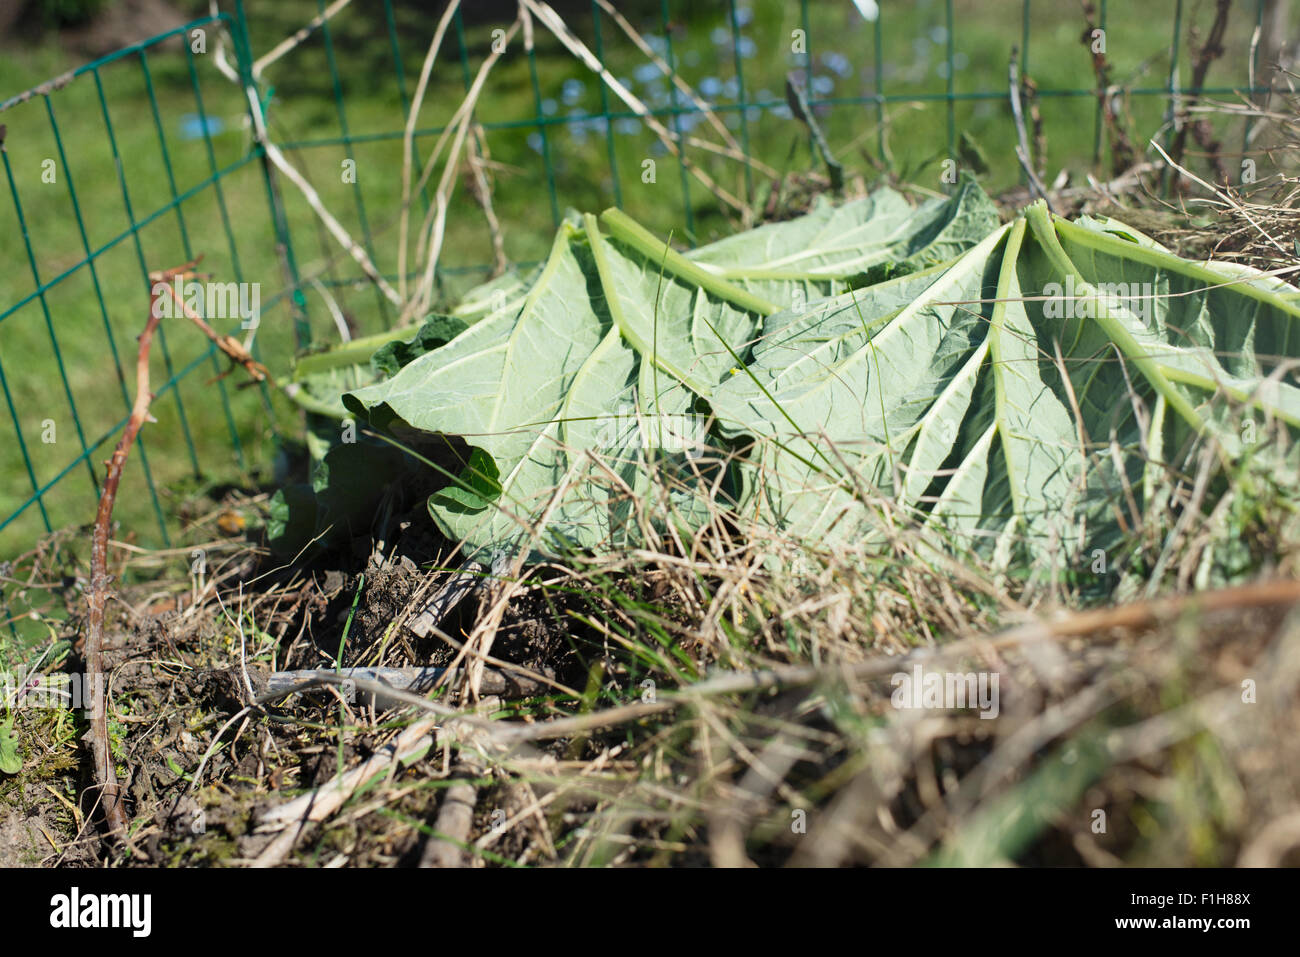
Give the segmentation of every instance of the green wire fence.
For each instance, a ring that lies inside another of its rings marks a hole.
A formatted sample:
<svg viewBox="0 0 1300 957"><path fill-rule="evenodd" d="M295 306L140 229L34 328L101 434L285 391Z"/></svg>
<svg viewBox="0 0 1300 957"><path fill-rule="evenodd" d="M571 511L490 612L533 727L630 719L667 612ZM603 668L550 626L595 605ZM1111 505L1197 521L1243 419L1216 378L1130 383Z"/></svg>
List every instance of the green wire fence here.
<svg viewBox="0 0 1300 957"><path fill-rule="evenodd" d="M44 534L90 520L102 465L127 418L134 389L134 337L144 325L151 272L204 256L202 269L218 279L265 289L253 356L278 373L314 344L393 325L398 311L359 271L273 164L255 133L258 112L269 119L267 137L306 175L388 281L399 281L390 239L404 124L430 21L386 0L328 17L324 2L274 5L275 11L320 16L303 44L279 62L279 86L257 70L257 55L286 34L263 0L234 6L126 48L0 102L5 194L0 285L0 431L12 430L0 476L0 559L26 552ZM567 204L589 210L630 205L647 224L691 243L732 227L688 170L687 158L720 172L750 204L769 186L754 166L698 149L691 137L702 110L674 88L679 76L691 83L738 140L740 150L786 172L817 166L812 134L791 118L781 82L787 70L802 71L809 103L848 162L939 181L930 160L961 155L965 132L994 125L1011 144L1007 63L1013 47L1047 126L1059 115L1062 137L1085 125L1091 162L1101 161L1107 92L1098 91L1095 59L1078 38L1085 24L1076 5L1004 0L982 3L722 2L703 5L661 0L627 14L668 68L645 81L652 110L680 147L676 161L645 133L644 121L534 23L535 44L504 57L477 112L487 145L503 157L493 191L518 261L538 257ZM298 414L275 389L247 383L193 327L164 323L154 352L154 416L131 459L117 516L143 545L170 545L188 515L187 498L210 482L269 483L282 432L292 438ZM1113 52L1111 80L1136 113L1152 103L1148 133L1170 136L1170 120L1187 97L1257 95L1263 0L1235 4L1231 49L1203 90L1183 88L1191 10L1180 0L1119 7L1101 0L1091 13ZM466 92L499 24L472 10L456 13L421 120L449 112L450 91ZM636 84L647 62L601 0L561 5L567 22L596 56ZM461 189L451 215L475 229L452 237L438 280L448 294L490 271L479 202ZM415 169L447 124L433 121L414 130ZM676 174L646 194L644 157L675 164ZM1002 176L1021 176L1008 145L991 150ZM417 220L429 211L431 190L418 193ZM522 231L511 213L533 211ZM219 331L241 333L226 316Z"/></svg>

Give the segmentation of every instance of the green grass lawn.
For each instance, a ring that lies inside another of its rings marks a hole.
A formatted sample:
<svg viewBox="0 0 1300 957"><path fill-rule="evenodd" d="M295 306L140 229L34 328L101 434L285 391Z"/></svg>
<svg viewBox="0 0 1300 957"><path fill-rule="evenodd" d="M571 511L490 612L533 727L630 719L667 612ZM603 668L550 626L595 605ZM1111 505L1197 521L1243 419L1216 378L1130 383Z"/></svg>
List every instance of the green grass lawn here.
<svg viewBox="0 0 1300 957"><path fill-rule="evenodd" d="M250 154L242 93L215 70L212 52L191 57L175 44L147 51L148 78L137 54L82 76L47 99L62 143L41 96L5 112L7 155L27 228L20 231L7 180L0 184L0 315L35 289L27 242L42 282L68 276L0 321L0 361L27 455L20 449L7 406L0 406L0 523L67 469L56 487L0 531L0 558L23 553L46 528L88 523L94 512L94 485L134 392L134 341L149 305L144 274L204 253L204 268L219 279L259 282L265 315L256 339L262 358L275 374L288 372L296 343L262 166ZM700 92L727 109L721 114L741 145L779 171L811 168L807 133L784 108L784 74L806 63L792 48L792 31L806 28L819 115L830 144L847 168L875 177L879 165L924 188L941 189L940 161L948 152L948 48L956 93L995 92L1002 98L957 100L952 128L972 135L989 158L985 186L994 191L1020 181L1005 90L1008 55L1022 41L1020 0L955 1L951 31L945 2L885 4L879 34L847 0L800 4L758 0L737 5L738 56L727 4L668 3L668 30L658 13L628 14ZM539 25L532 59L517 37L489 81L476 111L497 164L495 203L512 261L540 258L564 209L596 211L618 202L650 228L686 243L706 242L736 228L714 200L613 97ZM273 136L282 144L315 143L289 152L331 209L388 274L397 270L396 215L401 196L400 129L432 26L429 14L399 10L390 36L382 3L358 3L331 22L332 57L320 33L266 71L264 87ZM277 427L291 435L298 422L287 402L242 385L242 371L213 383L223 365L205 357L209 345L193 327L169 323L153 360L153 389L181 376L158 396L138 454L134 453L115 516L146 545L162 542L159 521L209 482L251 480L253 469L270 465ZM379 331L394 313L358 275L290 184L279 182L299 274L329 283L358 333ZM1113 82L1157 90L1167 85L1174 0L1110 5L1107 40ZM1027 68L1041 90L1086 89L1094 82L1077 4L1035 4ZM1089 97L1042 97L1049 178L1065 166L1078 176L1094 166L1096 103ZM461 58L454 33L433 77L419 126L435 130L449 119L500 24L470 22ZM451 206L443 261L448 296L481 277L492 250L482 214L462 183ZM655 107L669 106L667 83L607 17L600 38L609 69ZM0 101L78 64L51 45L7 49L0 59ZM246 2L255 56L315 13L315 2ZM1209 72L1211 85L1244 86L1254 3L1235 9L1224 56ZM759 198L768 185L735 163L694 148L689 157L738 197ZM1143 137L1157 132L1167 99L1141 96L1129 100L1135 128ZM318 291L303 291L313 339L337 341L333 322ZM851 101L876 94L878 77L888 94L926 98L883 108ZM1211 4L1187 5L1182 26L1208 29ZM595 45L591 16L582 4L571 25L584 42ZM709 127L689 114L675 121L701 136ZM1191 75L1186 42L1179 51L1183 82ZM358 182L345 183L340 172L351 157ZM196 88L212 135L202 137ZM1224 131L1227 151L1235 150L1241 131ZM655 161L655 182L642 182L646 160ZM143 476L147 466L159 495L156 503ZM427 156L433 137L423 136L418 151ZM106 245L91 269L80 263ZM42 180L52 159L55 182Z"/></svg>

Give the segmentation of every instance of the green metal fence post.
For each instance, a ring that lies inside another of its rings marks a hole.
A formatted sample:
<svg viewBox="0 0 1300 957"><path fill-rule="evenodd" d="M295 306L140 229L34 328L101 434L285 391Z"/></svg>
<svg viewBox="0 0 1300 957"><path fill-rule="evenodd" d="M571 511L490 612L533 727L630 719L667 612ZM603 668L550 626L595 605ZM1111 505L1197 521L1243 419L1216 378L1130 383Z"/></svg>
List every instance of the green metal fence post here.
<svg viewBox="0 0 1300 957"><path fill-rule="evenodd" d="M276 172L263 144L255 142L254 151L261 161L268 200L286 279L292 290L290 301L294 319L296 338L300 349L311 344L311 332L307 317L307 309L285 210L277 185ZM253 61L244 8L243 0L236 0L235 20L232 26L232 38L236 53L240 81L248 101L248 114L255 135L270 136L263 121L260 90L251 72Z"/></svg>

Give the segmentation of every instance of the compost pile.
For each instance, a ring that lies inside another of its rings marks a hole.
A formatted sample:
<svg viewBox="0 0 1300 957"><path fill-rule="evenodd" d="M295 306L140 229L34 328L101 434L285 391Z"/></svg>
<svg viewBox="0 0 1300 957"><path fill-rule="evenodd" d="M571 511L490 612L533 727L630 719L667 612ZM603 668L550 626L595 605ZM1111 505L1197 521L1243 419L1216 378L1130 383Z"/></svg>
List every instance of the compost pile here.
<svg viewBox="0 0 1300 957"><path fill-rule="evenodd" d="M494 279L416 327L299 358L288 392L309 411L310 482L224 500L216 520L265 521L265 536L205 543L203 567L170 568L171 553L126 552L107 625L112 745L133 827L120 845L93 841L90 803L50 805L44 793L95 794L75 773L73 726L56 711L24 710L4 739L59 758L14 777L19 803L39 809L17 843L61 862L327 865L1162 864L1280 863L1292 859L1300 637L1294 429L1299 424L1297 290L1256 269L1183 260L1139 231L1109 218L1059 219L1040 203L1007 222L970 180L916 207L890 188L683 253L617 211L566 219L544 264ZM75 536L56 537L36 552L29 580L55 582L77 564ZM928 700L933 675L970 679L970 698Z"/></svg>

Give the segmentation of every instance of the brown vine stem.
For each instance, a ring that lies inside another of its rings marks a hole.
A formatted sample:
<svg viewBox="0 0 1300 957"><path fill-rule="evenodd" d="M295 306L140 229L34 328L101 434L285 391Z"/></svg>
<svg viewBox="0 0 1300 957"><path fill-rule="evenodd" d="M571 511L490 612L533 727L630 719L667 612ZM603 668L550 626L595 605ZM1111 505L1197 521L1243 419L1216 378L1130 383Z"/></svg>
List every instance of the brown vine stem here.
<svg viewBox="0 0 1300 957"><path fill-rule="evenodd" d="M137 391L131 414L111 458L106 462L107 472L100 496L92 537L91 574L87 630L79 648L85 664L87 684L91 698L90 730L88 736L93 758L96 781L100 790L105 823L109 834L126 839L128 825L110 746L107 715L107 690L104 678L102 649L105 611L110 580L107 565L112 513L123 469L130 449L143 425L149 418L148 410L153 397L150 388L148 361L152 339L160 321L160 312L155 306L155 296L151 291L149 318L139 338L136 369ZM151 283L164 282L187 273L190 264L150 275Z"/></svg>
<svg viewBox="0 0 1300 957"><path fill-rule="evenodd" d="M236 364L242 366L254 382L266 382L273 386L275 382L264 365L256 361L246 347L232 336L217 333L198 313L194 311L171 283L176 278L209 278L192 270L204 258L200 255L190 262L166 271L150 274L151 284L155 291L162 290L173 299L183 315L195 324L207 337L232 363L231 368L216 378L225 378ZM151 308L151 315L155 310Z"/></svg>

